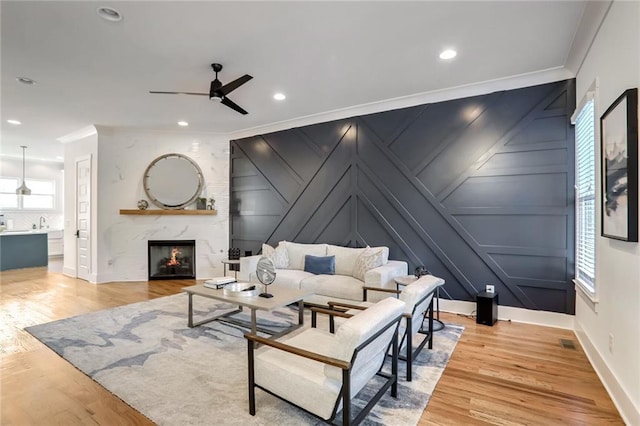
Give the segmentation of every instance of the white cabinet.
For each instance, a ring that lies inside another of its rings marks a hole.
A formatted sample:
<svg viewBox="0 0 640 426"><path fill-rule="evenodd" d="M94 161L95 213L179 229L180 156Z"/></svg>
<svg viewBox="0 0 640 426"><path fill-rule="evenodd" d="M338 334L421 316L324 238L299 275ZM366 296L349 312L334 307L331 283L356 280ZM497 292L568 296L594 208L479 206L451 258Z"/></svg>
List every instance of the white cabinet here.
<svg viewBox="0 0 640 426"><path fill-rule="evenodd" d="M48 232L48 255L51 256L63 255L64 239L64 234L63 230L52 230Z"/></svg>

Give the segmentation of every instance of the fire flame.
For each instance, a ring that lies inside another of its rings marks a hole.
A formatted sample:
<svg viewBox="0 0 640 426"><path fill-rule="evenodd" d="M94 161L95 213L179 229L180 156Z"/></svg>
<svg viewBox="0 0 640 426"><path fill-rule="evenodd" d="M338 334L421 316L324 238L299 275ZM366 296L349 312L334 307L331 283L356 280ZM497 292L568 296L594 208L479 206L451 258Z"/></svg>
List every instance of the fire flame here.
<svg viewBox="0 0 640 426"><path fill-rule="evenodd" d="M167 266L177 266L181 263L177 260L176 256L183 253L176 247L173 247L172 251L171 252L171 259L167 262Z"/></svg>

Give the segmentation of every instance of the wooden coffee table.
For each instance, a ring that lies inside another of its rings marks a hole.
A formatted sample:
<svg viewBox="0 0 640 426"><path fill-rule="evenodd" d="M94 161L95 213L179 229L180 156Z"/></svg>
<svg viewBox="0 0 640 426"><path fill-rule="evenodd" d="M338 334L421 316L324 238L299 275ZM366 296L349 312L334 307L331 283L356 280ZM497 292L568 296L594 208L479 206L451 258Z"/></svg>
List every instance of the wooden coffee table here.
<svg viewBox="0 0 640 426"><path fill-rule="evenodd" d="M189 297L188 310L188 326L193 327L214 321L219 321L228 323L250 329L254 335L258 331L269 334L274 338L279 337L296 329L302 326L304 322L304 307L303 298L314 293L310 291L293 289L278 287L269 288L269 292L274 296L271 298L263 298L258 296L246 297L231 296L225 295L223 289L213 289L206 287L202 284L192 286L183 288L182 291L187 293ZM298 324L291 327L279 333L275 333L271 330L257 326L257 310L270 311L297 302L298 304ZM194 295L226 302L238 306L238 308L232 311L194 323L193 318L193 297ZM243 311L245 307L251 310L251 319L250 323L233 318L231 316Z"/></svg>

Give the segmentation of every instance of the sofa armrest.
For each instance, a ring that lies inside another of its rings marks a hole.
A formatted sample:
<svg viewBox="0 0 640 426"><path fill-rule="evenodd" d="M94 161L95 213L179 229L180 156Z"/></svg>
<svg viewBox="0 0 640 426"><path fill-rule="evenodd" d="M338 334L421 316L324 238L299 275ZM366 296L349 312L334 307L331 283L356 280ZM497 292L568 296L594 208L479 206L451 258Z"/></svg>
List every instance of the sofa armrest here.
<svg viewBox="0 0 640 426"><path fill-rule="evenodd" d="M253 255L255 256L240 257L240 270L238 276L239 281L247 282L251 282L251 277L254 276L255 278L255 273L259 259L263 256L261 255Z"/></svg>
<svg viewBox="0 0 640 426"><path fill-rule="evenodd" d="M408 275L408 263L403 261L389 260L386 265L371 269L365 273L365 279L364 286L369 287L391 289L395 290L397 288L394 279L396 277ZM369 301L376 302L389 296L379 292L373 292L377 294L372 293Z"/></svg>

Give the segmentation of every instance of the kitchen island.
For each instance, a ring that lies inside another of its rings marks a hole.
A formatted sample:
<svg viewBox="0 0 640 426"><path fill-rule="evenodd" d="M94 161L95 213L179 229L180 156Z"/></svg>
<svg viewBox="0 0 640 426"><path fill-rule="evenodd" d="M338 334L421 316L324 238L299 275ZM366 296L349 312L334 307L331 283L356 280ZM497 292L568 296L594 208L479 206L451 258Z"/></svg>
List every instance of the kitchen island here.
<svg viewBox="0 0 640 426"><path fill-rule="evenodd" d="M48 266L48 238L46 230L26 230L24 231L5 231L0 233L0 271L24 268Z"/></svg>

